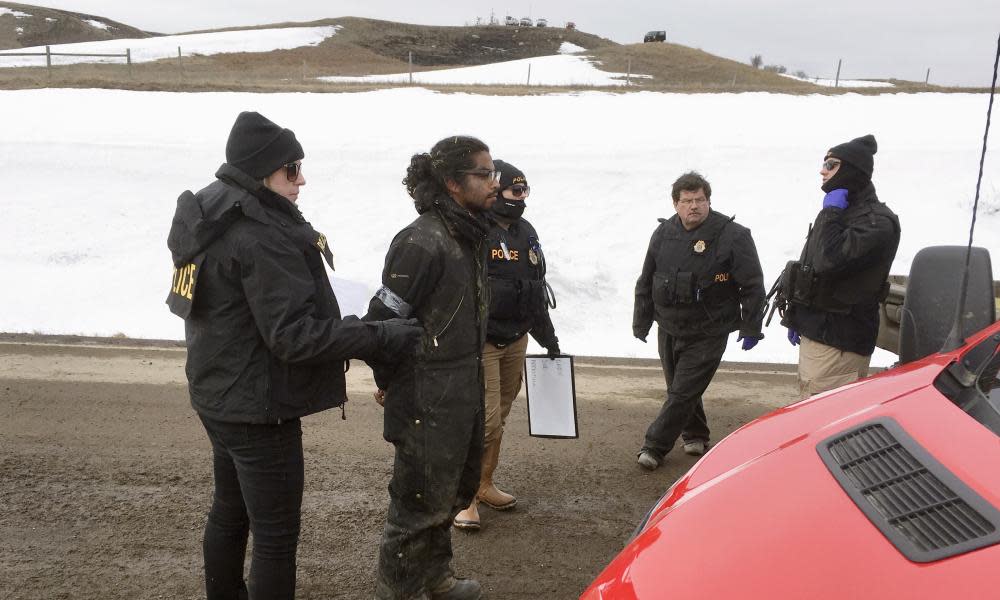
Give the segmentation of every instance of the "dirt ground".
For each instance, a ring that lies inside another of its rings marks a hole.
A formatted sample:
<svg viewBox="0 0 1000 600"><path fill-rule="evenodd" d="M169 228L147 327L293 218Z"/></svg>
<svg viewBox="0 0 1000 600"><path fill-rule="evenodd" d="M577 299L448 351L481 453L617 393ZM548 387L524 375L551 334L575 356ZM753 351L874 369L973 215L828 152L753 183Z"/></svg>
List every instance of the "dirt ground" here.
<svg viewBox="0 0 1000 600"><path fill-rule="evenodd" d="M184 348L152 345L129 346L130 340L61 342L3 335L0 348L0 599L118 598L202 598L201 536L213 489L208 439L188 403L183 372ZM489 599L575 599L621 548L648 509L696 460L675 450L662 468L649 474L634 463L644 430L662 404L663 376L654 361L578 358L576 373L580 436L576 441L529 438L523 395L515 405L508 425L497 481L519 497L516 509L503 514L483 508L484 529L476 534L454 531L456 572L480 579ZM302 534L298 556L298 598L371 599L378 544L387 505L393 448L381 438L381 410L370 397L374 386L366 365L354 361L348 379L347 421L337 409L303 419L306 471ZM715 441L751 419L794 400L794 376L786 369L724 365L705 398Z"/></svg>

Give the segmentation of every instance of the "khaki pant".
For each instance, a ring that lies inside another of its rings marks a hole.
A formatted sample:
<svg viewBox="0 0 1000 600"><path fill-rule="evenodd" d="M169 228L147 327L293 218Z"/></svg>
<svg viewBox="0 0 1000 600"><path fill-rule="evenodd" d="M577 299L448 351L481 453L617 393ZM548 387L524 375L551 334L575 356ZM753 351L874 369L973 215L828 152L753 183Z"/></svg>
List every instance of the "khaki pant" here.
<svg viewBox="0 0 1000 600"><path fill-rule="evenodd" d="M867 376L871 355L865 356L841 350L801 336L798 367L798 381L801 400L813 395L845 385Z"/></svg>
<svg viewBox="0 0 1000 600"><path fill-rule="evenodd" d="M483 361L485 380L485 444L489 445L499 440L502 436L505 423L515 398L521 389L523 366L529 337L526 335L502 348L498 348L490 343L486 343L483 352Z"/></svg>

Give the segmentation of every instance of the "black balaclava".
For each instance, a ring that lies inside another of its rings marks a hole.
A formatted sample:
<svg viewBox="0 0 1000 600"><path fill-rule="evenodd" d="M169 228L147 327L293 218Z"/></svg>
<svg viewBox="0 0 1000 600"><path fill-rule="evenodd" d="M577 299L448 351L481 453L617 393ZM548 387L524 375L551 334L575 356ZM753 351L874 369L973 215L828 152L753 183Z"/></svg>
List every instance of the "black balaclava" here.
<svg viewBox="0 0 1000 600"><path fill-rule="evenodd" d="M495 169L501 172L501 177L499 181L499 188L496 201L491 209L493 214L511 222L517 221L523 215L526 205L524 200L511 200L503 197L502 191L513 185L528 185L523 172L516 167L501 160L493 160Z"/></svg>
<svg viewBox="0 0 1000 600"><path fill-rule="evenodd" d="M870 184L873 171L873 156L877 151L877 142L873 135L869 134L831 148L825 158L836 158L841 160L841 164L836 174L830 179L821 185L821 189L826 192L841 188L846 189L852 194L860 191Z"/></svg>

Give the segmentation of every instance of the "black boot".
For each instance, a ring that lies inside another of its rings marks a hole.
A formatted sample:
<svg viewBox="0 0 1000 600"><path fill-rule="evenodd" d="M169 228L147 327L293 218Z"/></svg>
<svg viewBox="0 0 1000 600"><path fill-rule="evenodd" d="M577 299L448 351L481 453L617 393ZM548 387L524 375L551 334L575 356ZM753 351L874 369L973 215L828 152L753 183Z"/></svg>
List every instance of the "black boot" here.
<svg viewBox="0 0 1000 600"><path fill-rule="evenodd" d="M440 584L431 590L431 600L478 600L482 598L481 587L477 580L471 579L449 577Z"/></svg>

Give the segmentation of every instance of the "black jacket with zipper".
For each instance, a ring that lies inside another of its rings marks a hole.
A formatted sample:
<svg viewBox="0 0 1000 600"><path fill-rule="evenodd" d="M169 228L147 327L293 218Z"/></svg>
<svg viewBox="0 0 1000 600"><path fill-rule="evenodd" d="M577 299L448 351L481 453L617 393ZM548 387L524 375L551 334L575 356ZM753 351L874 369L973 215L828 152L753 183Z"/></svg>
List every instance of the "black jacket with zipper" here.
<svg viewBox="0 0 1000 600"><path fill-rule="evenodd" d="M877 198L874 185L870 184L859 192L849 194L847 209L829 208L821 209L811 230L802 254L802 263L810 267L816 278L815 298L810 305L792 304L781 323L810 339L841 350L867 356L873 353L879 329L878 305L887 289L887 278L900 241L900 227L897 216Z"/></svg>
<svg viewBox="0 0 1000 600"><path fill-rule="evenodd" d="M342 318L323 261L332 262L326 238L314 230L294 204L226 163L215 175L219 179L195 194L184 192L179 198L168 241L176 270L168 300L171 310L184 318L188 353L186 369L192 406L203 416L223 422L273 424L341 405L346 401L345 359L376 357L377 327L352 317Z"/></svg>
<svg viewBox="0 0 1000 600"><path fill-rule="evenodd" d="M485 341L488 307L484 238L473 242L458 233L447 213L456 211L457 204L448 196L439 196L435 205L398 233L390 244L382 276L382 284L407 304L412 312L405 315L419 320L426 332L414 356L397 365L373 366L377 385L386 392L385 409L385 436L388 441L397 441L407 430L416 411L434 410L439 416L476 409L482 405L484 392L481 369L482 349ZM366 319L381 320L401 316L376 298L371 301ZM440 204L448 204L452 209L442 211Z"/></svg>

